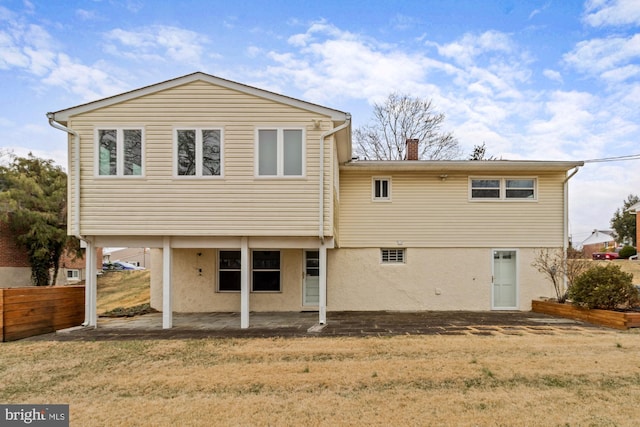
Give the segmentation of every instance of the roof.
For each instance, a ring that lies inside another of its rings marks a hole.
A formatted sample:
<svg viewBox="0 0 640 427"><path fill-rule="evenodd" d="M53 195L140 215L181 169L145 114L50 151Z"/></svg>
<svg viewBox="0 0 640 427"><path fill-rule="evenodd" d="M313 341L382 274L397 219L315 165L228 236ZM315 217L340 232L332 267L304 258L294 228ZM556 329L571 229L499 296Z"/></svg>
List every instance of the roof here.
<svg viewBox="0 0 640 427"><path fill-rule="evenodd" d="M584 240L581 244L582 246L594 244L599 244L608 242L615 241L615 237L612 235L613 231L603 230L594 230L591 235Z"/></svg>
<svg viewBox="0 0 640 427"><path fill-rule="evenodd" d="M451 161L442 160L430 161L404 161L400 160L394 161L381 160L373 161L359 161L355 160L341 165L342 170L383 171L415 171L441 173L456 172L474 172L478 173L487 172L491 173L504 171L543 172L548 171L552 172L565 171L585 165L583 161L538 161L516 160L473 160Z"/></svg>
<svg viewBox="0 0 640 427"><path fill-rule="evenodd" d="M637 214L640 209L640 202L637 203L631 206L626 211L632 214Z"/></svg>
<svg viewBox="0 0 640 427"><path fill-rule="evenodd" d="M337 122L344 122L350 117L349 113L344 112L315 104L229 80L218 77L201 72L197 72L187 75L144 87L106 98L47 114L56 121L65 124L72 116L119 103L136 98L196 81L202 81L248 94L260 97L327 116Z"/></svg>

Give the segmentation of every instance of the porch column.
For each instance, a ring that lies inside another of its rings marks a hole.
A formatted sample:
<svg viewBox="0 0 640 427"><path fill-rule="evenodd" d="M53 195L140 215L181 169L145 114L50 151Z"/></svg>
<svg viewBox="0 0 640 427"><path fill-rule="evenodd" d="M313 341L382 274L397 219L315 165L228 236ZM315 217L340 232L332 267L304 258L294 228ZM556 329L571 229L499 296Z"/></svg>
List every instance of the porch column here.
<svg viewBox="0 0 640 427"><path fill-rule="evenodd" d="M97 327L97 269L96 271L97 253L94 243L90 240L86 240L85 261L85 268L86 272L85 283L85 325L90 326Z"/></svg>
<svg viewBox="0 0 640 427"><path fill-rule="evenodd" d="M245 329L249 327L249 259L248 238L243 236L241 243L241 328Z"/></svg>
<svg viewBox="0 0 640 427"><path fill-rule="evenodd" d="M319 324L326 324L326 315L327 293L327 250L326 245L322 244L319 249Z"/></svg>
<svg viewBox="0 0 640 427"><path fill-rule="evenodd" d="M172 328L172 284L171 280L172 260L171 237L164 237L163 242L163 268L162 272L163 276L162 299L162 325L163 329L168 329Z"/></svg>

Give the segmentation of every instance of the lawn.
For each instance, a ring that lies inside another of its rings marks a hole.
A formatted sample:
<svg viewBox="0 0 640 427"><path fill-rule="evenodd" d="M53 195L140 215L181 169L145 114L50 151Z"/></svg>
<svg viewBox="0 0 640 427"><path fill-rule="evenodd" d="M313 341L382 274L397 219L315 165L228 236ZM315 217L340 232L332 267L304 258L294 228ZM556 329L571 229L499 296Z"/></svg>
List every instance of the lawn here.
<svg viewBox="0 0 640 427"><path fill-rule="evenodd" d="M637 426L640 395L640 337L639 333L595 330L589 333L559 335L479 336L405 336L382 338L221 339L101 342L16 342L0 344L0 401L4 403L69 403L72 425L89 426L252 425L338 425L583 426Z"/></svg>

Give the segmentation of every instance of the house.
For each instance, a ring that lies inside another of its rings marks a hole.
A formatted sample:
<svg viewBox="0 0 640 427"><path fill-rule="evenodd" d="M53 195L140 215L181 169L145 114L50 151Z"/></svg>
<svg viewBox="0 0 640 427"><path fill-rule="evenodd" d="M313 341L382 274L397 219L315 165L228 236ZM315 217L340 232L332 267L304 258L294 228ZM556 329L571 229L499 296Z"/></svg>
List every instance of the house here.
<svg viewBox="0 0 640 427"><path fill-rule="evenodd" d="M531 298L554 295L551 287L531 265L537 249L567 247L567 186L583 162L521 161L419 161L416 154L404 161L360 161L351 159L351 114L205 74L195 73L122 94L48 114L49 124L69 134L69 232L87 241L88 257L95 257L95 247L151 247L151 305L163 311L163 329L172 327L172 312L240 312L241 328L249 327L250 311L318 311L320 324L326 323L327 311L372 310L530 310ZM95 275L89 275L87 321L95 326ZM417 153L417 145L410 145L409 152Z"/></svg>
<svg viewBox="0 0 640 427"><path fill-rule="evenodd" d="M0 288L19 287L32 285L31 274L31 267L26 251L16 243L15 237L6 223L0 221ZM80 257L76 257L72 254L65 252L60 260L59 269L56 285L61 285L74 284L85 280L87 272L84 258Z"/></svg>
<svg viewBox="0 0 640 427"><path fill-rule="evenodd" d="M103 248L102 260L103 264L118 261L123 261L138 267L150 268L150 252L149 248Z"/></svg>
<svg viewBox="0 0 640 427"><path fill-rule="evenodd" d="M611 230L593 230L592 234L584 240L581 244L584 256L590 259L594 252L599 252L603 250L603 248L612 248L612 249L616 247L616 240L615 233Z"/></svg>

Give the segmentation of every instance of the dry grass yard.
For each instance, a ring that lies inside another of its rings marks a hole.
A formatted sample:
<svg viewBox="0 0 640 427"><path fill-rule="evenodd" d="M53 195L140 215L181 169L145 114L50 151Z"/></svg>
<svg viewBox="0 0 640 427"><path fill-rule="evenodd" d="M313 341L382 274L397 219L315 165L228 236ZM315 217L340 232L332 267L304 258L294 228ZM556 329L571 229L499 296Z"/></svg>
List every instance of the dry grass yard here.
<svg viewBox="0 0 640 427"><path fill-rule="evenodd" d="M150 297L150 270L142 270L140 271L116 271L106 272L102 275L98 277L97 288L97 312L99 315L117 308L123 308L149 303Z"/></svg>
<svg viewBox="0 0 640 427"><path fill-rule="evenodd" d="M534 426L634 426L640 419L640 336L639 332L596 331L582 334L501 336L406 336L386 338L328 338L70 342L17 342L0 344L0 400L4 403L69 403L72 426L197 426L226 425L265 426L288 425L321 426L335 425Z"/></svg>

